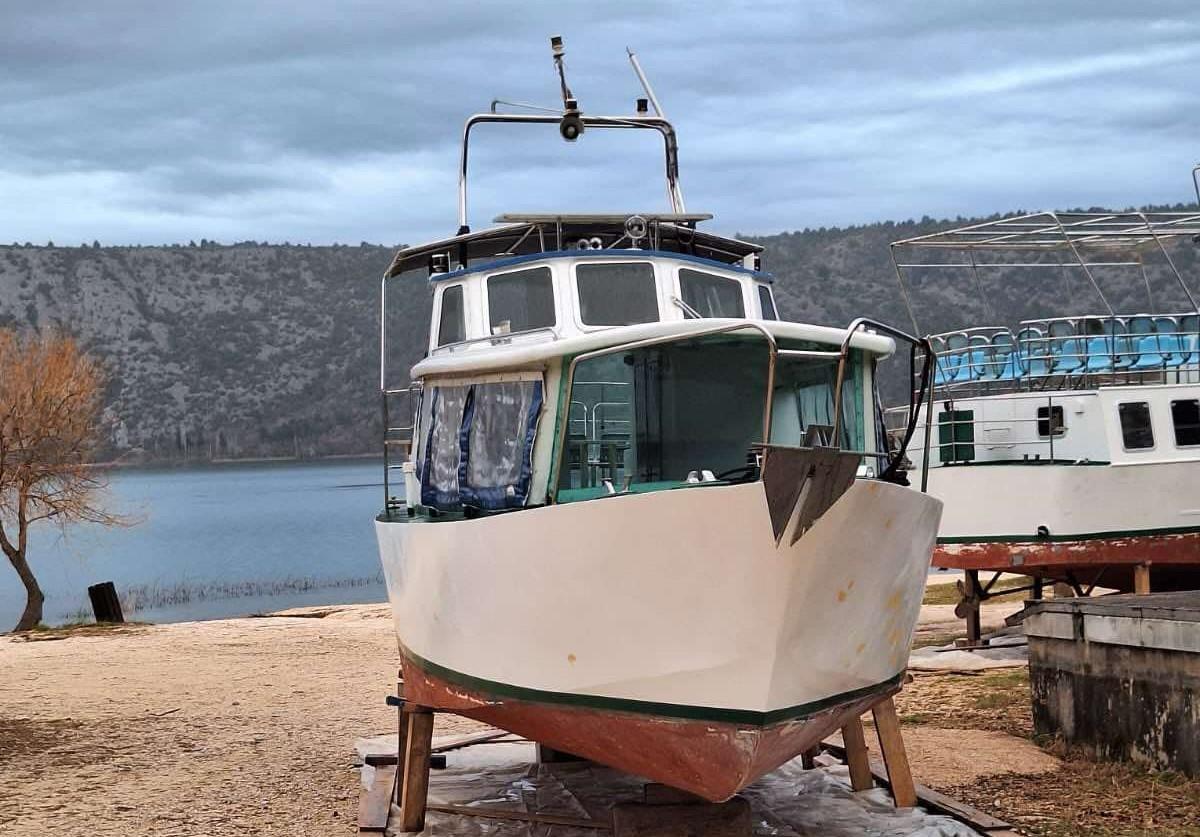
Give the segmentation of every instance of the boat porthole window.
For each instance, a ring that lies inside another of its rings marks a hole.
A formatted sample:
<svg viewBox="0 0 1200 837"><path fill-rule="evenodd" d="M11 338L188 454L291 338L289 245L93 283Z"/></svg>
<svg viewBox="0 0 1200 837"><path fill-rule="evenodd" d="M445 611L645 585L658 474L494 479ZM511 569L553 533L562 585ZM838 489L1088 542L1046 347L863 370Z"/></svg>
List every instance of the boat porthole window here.
<svg viewBox="0 0 1200 837"><path fill-rule="evenodd" d="M556 324L553 282L550 268L545 266L493 275L487 279L487 291L490 334L497 335L552 327Z"/></svg>
<svg viewBox="0 0 1200 837"><path fill-rule="evenodd" d="M445 288L441 296L441 306L438 331L438 346L465 341L465 318L463 288L462 284Z"/></svg>
<svg viewBox="0 0 1200 837"><path fill-rule="evenodd" d="M580 317L582 324L590 326L618 326L659 321L658 297L653 266L647 262L622 263L576 264L576 281L580 305Z"/></svg>
<svg viewBox="0 0 1200 837"><path fill-rule="evenodd" d="M1057 437L1064 435L1065 431L1064 411L1061 405L1040 406L1037 410L1037 422L1038 436L1044 438L1048 437L1052 434Z"/></svg>
<svg viewBox="0 0 1200 837"><path fill-rule="evenodd" d="M683 302L703 317L710 318L743 318L745 314L742 287L742 283L737 280L702 271L685 268L681 268L679 272L680 294Z"/></svg>
<svg viewBox="0 0 1200 837"><path fill-rule="evenodd" d="M777 320L778 316L770 288L764 284L757 285L762 319L767 320Z"/></svg>
<svg viewBox="0 0 1200 837"><path fill-rule="evenodd" d="M1118 405L1124 450L1144 450L1154 448L1154 442L1150 408L1148 402L1126 402Z"/></svg>
<svg viewBox="0 0 1200 837"><path fill-rule="evenodd" d="M1171 401L1171 411L1176 447L1187 447L1200 446L1200 400L1194 399Z"/></svg>

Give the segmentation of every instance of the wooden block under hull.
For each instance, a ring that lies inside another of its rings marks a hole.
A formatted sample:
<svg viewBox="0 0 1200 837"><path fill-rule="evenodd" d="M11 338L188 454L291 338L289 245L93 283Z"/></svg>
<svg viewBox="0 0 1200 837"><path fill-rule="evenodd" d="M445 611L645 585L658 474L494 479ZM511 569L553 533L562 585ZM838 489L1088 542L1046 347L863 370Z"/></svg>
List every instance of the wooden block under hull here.
<svg viewBox="0 0 1200 837"><path fill-rule="evenodd" d="M729 799L739 790L813 746L899 689L894 683L882 684L874 690L803 717L760 726L709 720L692 720L649 714L530 701L489 694L447 681L404 659L405 698L414 703L475 719L564 751L689 792L715 803Z"/></svg>

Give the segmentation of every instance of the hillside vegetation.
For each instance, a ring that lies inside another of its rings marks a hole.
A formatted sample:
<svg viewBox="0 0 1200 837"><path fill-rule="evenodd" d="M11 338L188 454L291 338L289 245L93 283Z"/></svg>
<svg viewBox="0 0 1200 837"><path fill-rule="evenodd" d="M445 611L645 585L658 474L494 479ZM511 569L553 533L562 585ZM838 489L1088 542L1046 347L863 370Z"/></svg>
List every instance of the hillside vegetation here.
<svg viewBox="0 0 1200 837"><path fill-rule="evenodd" d="M69 247L18 245L0 247L0 326L59 326L71 332L104 361L110 375L107 403L112 426L110 454L131 460L172 461L259 457L309 457L377 451L380 432L378 357L379 280L394 251L381 246L218 245L203 241L200 245L148 247ZM864 315L909 327L888 253L889 242L971 221L924 220L811 230L753 239L767 247L763 266L774 274L781 315L789 319L839 326ZM983 272L986 306L969 272L914 276L913 299L923 332L989 321L1007 325L1036 314L1102 309L1080 276L1056 270ZM397 339L393 363L400 369L420 358L428 328L429 289L421 279L406 278L389 305L389 332ZM1115 308L1128 312L1148 309L1146 284L1135 270L1099 276ZM1160 261L1150 258L1146 264L1154 305L1160 310L1182 310L1184 299ZM1171 253L1195 290L1200 283L1196 246L1176 246Z"/></svg>

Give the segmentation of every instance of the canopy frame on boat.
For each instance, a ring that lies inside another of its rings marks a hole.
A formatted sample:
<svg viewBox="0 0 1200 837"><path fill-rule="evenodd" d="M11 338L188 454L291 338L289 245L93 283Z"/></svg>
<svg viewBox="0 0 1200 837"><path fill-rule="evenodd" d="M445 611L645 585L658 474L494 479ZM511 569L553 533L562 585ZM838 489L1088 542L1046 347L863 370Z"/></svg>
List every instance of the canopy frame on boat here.
<svg viewBox="0 0 1200 837"><path fill-rule="evenodd" d="M986 307L979 270L993 268L1080 269L1111 317L1117 315L1094 276L1093 268L1135 267L1145 276L1143 253L1157 249L1194 311L1200 310L1166 245L1182 239L1200 242L1200 212L1064 212L1046 211L1007 217L895 241L889 247L899 287L916 334L922 333L911 300L906 271L917 269L970 269ZM989 262L976 258L981 253L1010 255L1066 253L1066 259ZM939 261L932 254L938 251L953 251L964 254L967 260Z"/></svg>

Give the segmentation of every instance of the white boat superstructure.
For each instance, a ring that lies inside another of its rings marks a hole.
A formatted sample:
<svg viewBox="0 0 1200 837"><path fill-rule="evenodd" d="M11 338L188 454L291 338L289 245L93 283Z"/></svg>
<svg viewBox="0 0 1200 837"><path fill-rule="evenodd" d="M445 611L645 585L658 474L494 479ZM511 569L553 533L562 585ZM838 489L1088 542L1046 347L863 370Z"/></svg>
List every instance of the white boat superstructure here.
<svg viewBox="0 0 1200 837"><path fill-rule="evenodd" d="M387 331L381 352L389 474L376 530L402 655L406 700L484 720L544 743L717 799L726 798L900 687L940 514L940 502L909 486L902 464L914 421L896 452L887 448L876 388L877 364L907 340L912 361L933 377L928 345L883 324L861 319L842 329L779 321L759 246L699 230L707 215L684 213L677 177L674 131L662 116L584 117L568 97L555 119L568 140L584 129L643 127L664 135L671 213L507 215L488 230L472 232L466 220L465 145L458 235L398 253L384 280L382 321L400 285L424 273L433 293L427 356L411 369L412 385L392 385ZM549 118L491 113L467 123L538 122Z"/></svg>
<svg viewBox="0 0 1200 837"><path fill-rule="evenodd" d="M1152 213L1069 213L1023 215L896 242L891 251L907 299L914 276L927 283L952 270L972 276L986 310L985 283L1013 288L1023 275L1052 273L1068 295L1083 287L1103 314L1031 317L1013 325L971 326L930 336L939 357L932 398L918 420L923 431L929 414L935 441L926 464L915 451L913 461L928 466L930 491L946 501L935 564L968 570L968 598L987 597L975 574L980 570L1012 571L1071 584L1082 594L1097 585L1131 590L1152 581L1158 589L1193 587L1200 579L1200 319L1192 292L1180 269L1186 249L1200 242L1200 212ZM1102 281L1130 271L1145 288L1147 310L1154 310L1156 295L1187 307L1166 313L1118 313Z"/></svg>

